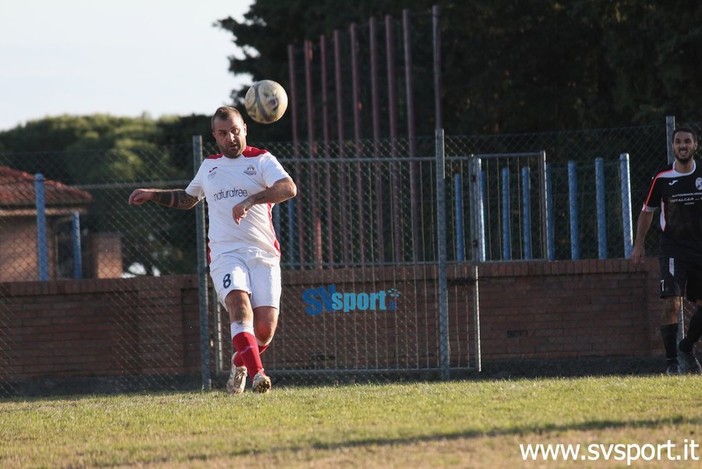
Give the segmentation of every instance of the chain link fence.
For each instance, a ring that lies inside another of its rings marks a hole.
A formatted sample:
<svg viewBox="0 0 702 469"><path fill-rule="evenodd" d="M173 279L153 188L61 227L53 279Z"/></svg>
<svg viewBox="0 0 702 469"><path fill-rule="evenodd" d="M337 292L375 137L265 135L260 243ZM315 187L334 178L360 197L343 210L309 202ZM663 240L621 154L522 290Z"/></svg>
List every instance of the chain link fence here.
<svg viewBox="0 0 702 469"><path fill-rule="evenodd" d="M542 210L537 158L485 158L484 205L485 260L572 259L572 241L578 239L580 259L602 256L594 191L596 158L603 159L607 257L624 257L620 155L629 154L632 205L635 218L652 172L667 159L666 125L498 136L447 136L444 141L446 161L444 206L437 206L435 138L328 142L311 145L284 143L257 144L253 134L249 142L275 153L299 185L298 197L275 208L272 216L283 251L284 305L274 345L262 358L270 373L302 373L310 379L340 372L374 372L386 374L440 369L442 357L441 341L448 338L448 364L454 369L471 369L478 359L469 310L474 299L463 289L448 285L448 324L441 324L436 307L439 292L437 219L442 212L446 222L446 256L453 270L472 260L475 234L471 232L471 162L478 155L546 155L551 212ZM194 172L192 143L162 148L146 145L119 149L44 154L0 153L0 392L11 394L32 392L17 376L46 392L47 378L64 386L99 377L108 390L198 387L201 357L197 319L198 302L189 283L198 272L196 212L165 209L155 205L128 207L127 198L136 187L184 188ZM231 351L228 317L210 300L212 368L216 374L228 372ZM86 310L82 289L71 285L110 279L111 292L99 307ZM72 300L58 310L52 306L52 294L71 295ZM552 255L546 248L543 218L547 216L552 232ZM162 283L149 283L155 277L173 278L173 290L165 291ZM647 241L648 255L656 255L657 238L652 234ZM66 339L74 342L72 352L56 356ZM569 167L576 169L577 191L573 194ZM43 175L44 210L38 210L41 179ZM60 285L49 292L40 288L45 280ZM212 144L205 144L204 155L217 152ZM506 167L510 175L506 181L497 175ZM512 246L505 258L505 232ZM571 221L574 206L579 214L577 226ZM448 337L441 337L443 327L448 326ZM401 306L403 314L391 314Z"/></svg>

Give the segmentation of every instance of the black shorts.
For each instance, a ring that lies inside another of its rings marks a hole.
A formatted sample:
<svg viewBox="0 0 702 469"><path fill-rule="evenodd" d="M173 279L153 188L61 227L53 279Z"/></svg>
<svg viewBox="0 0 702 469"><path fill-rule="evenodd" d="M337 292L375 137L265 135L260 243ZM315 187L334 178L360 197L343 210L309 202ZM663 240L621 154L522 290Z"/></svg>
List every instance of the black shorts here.
<svg viewBox="0 0 702 469"><path fill-rule="evenodd" d="M664 298L680 296L684 296L690 301L702 300L702 262L696 261L686 261L678 259L665 257L659 258L661 282L660 280L660 297Z"/></svg>

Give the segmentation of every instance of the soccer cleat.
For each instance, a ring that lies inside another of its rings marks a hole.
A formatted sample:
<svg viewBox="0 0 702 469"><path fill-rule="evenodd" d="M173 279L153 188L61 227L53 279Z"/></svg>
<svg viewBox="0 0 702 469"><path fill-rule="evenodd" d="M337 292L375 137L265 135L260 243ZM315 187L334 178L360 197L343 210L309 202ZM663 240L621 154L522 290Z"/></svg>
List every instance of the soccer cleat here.
<svg viewBox="0 0 702 469"><path fill-rule="evenodd" d="M260 393L266 393L270 390L271 386L271 381L269 377L265 375L264 370L260 370L254 377L252 381L252 388L253 392Z"/></svg>
<svg viewBox="0 0 702 469"><path fill-rule="evenodd" d="M668 365L665 371L666 375L679 375L680 371L679 366L677 362L673 362Z"/></svg>
<svg viewBox="0 0 702 469"><path fill-rule="evenodd" d="M688 352L682 351L678 345L679 354L678 355L680 373L685 374L698 374L702 373L702 367L692 351Z"/></svg>
<svg viewBox="0 0 702 469"><path fill-rule="evenodd" d="M232 357L231 373L228 380L226 384L226 388L228 393L233 394L239 394L244 392L246 383L247 374L247 370L245 366L237 367L234 364L234 356L236 355L236 351Z"/></svg>

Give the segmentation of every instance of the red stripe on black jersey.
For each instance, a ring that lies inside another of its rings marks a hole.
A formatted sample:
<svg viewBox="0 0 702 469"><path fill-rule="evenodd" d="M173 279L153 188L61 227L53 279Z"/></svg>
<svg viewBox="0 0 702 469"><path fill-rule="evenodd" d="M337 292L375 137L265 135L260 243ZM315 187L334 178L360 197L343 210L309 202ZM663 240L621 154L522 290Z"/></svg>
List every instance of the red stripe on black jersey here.
<svg viewBox="0 0 702 469"><path fill-rule="evenodd" d="M661 255L667 257L702 260L702 166L694 160L691 172L682 173L674 169L673 165L667 165L653 177L643 209L650 212L660 206L660 213L659 222L662 233L660 243Z"/></svg>
<svg viewBox="0 0 702 469"><path fill-rule="evenodd" d="M655 201L655 203L651 206L651 196L658 180L662 178L671 177L675 177L678 173L672 169L672 165L669 165L667 168L659 172L654 176L649 188L649 190L644 203L644 206L652 208L658 207L660 203L660 200Z"/></svg>

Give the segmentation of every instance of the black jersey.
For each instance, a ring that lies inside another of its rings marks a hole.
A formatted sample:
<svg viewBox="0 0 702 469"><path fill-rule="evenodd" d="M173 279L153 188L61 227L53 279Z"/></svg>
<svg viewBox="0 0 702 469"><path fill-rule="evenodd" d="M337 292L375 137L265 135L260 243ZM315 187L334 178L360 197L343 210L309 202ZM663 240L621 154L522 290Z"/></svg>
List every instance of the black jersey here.
<svg viewBox="0 0 702 469"><path fill-rule="evenodd" d="M691 260L702 260L702 165L698 165L693 160L693 170L688 173L681 173L675 170L673 164L667 165L654 176L647 196L643 206L644 211L653 211L660 206L661 250L662 256Z"/></svg>

